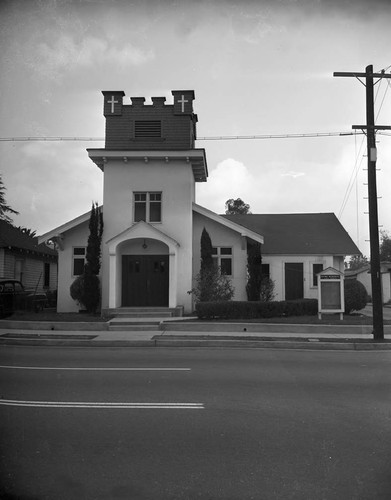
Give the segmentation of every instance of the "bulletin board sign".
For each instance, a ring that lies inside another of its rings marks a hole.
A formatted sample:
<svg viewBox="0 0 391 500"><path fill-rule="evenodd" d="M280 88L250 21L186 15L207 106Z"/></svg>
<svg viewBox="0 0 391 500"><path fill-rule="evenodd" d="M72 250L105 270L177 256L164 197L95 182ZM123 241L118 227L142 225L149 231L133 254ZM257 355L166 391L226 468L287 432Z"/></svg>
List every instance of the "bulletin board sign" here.
<svg viewBox="0 0 391 500"><path fill-rule="evenodd" d="M317 274L318 280L318 316L320 320L322 313L328 314L339 313L341 321L343 319L344 307L344 274L336 269L330 267Z"/></svg>

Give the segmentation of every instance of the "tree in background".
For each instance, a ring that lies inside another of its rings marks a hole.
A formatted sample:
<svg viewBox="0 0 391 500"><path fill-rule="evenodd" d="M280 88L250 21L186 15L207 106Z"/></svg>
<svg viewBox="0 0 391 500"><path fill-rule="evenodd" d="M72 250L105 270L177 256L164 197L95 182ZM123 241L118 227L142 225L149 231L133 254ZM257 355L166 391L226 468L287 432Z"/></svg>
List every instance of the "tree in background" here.
<svg viewBox="0 0 391 500"><path fill-rule="evenodd" d="M7 213L15 215L16 215L20 214L9 206L6 201L5 194L6 188L2 180L2 176L0 173L0 220L3 220L11 224L13 223L12 218L7 215Z"/></svg>
<svg viewBox="0 0 391 500"><path fill-rule="evenodd" d="M239 198L235 199L230 199L226 201L225 206L225 214L231 215L240 214L251 214L250 207L250 205L245 203L244 201Z"/></svg>
<svg viewBox="0 0 391 500"><path fill-rule="evenodd" d="M252 243L248 243L247 250L247 267L248 279L246 289L248 301L259 301L261 293L262 272L261 265L262 261L261 252L261 245L257 242Z"/></svg>
<svg viewBox="0 0 391 500"><path fill-rule="evenodd" d="M384 262L391 262L391 238L388 232L383 230L380 233L380 260Z"/></svg>
<svg viewBox="0 0 391 500"><path fill-rule="evenodd" d="M352 255L348 263L347 269L350 270L355 270L360 269L365 266L369 264L369 261L367 257L363 255L354 255L353 257Z"/></svg>
<svg viewBox="0 0 391 500"><path fill-rule="evenodd" d="M89 313L94 314L98 308L101 296L99 275L101 263L101 245L103 230L103 215L101 210L97 203L93 203L92 206L89 224L90 233L88 239L86 255L86 262L84 268L84 273L75 280L72 284L70 290L71 297L85 307Z"/></svg>
<svg viewBox="0 0 391 500"><path fill-rule="evenodd" d="M32 229L21 226L18 226L18 228L21 232L27 236L34 238L36 237L36 230L32 230Z"/></svg>

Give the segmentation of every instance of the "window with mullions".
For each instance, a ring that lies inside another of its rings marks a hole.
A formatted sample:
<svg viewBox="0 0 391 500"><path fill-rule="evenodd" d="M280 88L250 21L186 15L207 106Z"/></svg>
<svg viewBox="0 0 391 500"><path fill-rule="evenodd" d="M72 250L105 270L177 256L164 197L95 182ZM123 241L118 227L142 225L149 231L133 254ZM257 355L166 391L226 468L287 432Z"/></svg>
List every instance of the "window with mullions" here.
<svg viewBox="0 0 391 500"><path fill-rule="evenodd" d="M323 264L317 263L316 263L312 265L313 275L313 281L312 285L313 287L317 287L318 285L318 279L317 274L323 271Z"/></svg>
<svg viewBox="0 0 391 500"><path fill-rule="evenodd" d="M214 262L216 266L220 267L222 274L228 275L232 275L232 247L212 247L212 255Z"/></svg>
<svg viewBox="0 0 391 500"><path fill-rule="evenodd" d="M134 222L144 221L149 222L161 222L161 199L162 197L161 192L135 192L134 195Z"/></svg>
<svg viewBox="0 0 391 500"><path fill-rule="evenodd" d="M73 266L72 270L73 276L79 276L83 274L86 254L86 247L74 247L73 250Z"/></svg>

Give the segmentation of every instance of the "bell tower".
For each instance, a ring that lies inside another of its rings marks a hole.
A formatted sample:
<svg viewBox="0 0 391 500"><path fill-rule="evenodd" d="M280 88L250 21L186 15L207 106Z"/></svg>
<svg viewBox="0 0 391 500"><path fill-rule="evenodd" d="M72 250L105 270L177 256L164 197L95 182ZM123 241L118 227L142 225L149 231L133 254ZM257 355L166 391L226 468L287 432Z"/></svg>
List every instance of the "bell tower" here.
<svg viewBox="0 0 391 500"><path fill-rule="evenodd" d="M195 200L195 182L206 182L208 176L205 150L195 148L197 116L193 110L195 95L193 90L173 90L173 104L166 104L166 97L151 97L152 104L146 104L145 97L130 97L130 104L125 103L125 93L121 91L103 91L103 112L106 124L105 147L101 149L88 149L89 158L104 172L104 242L102 250L102 309L108 311L122 307L138 307L165 306L191 312L192 302L188 290L192 289L193 249L193 204Z"/></svg>

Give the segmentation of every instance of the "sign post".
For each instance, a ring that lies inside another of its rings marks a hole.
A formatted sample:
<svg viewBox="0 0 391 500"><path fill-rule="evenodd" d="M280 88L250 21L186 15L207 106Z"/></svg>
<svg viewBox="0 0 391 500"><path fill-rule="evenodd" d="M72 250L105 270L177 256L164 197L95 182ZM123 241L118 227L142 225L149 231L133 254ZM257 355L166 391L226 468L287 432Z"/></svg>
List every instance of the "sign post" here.
<svg viewBox="0 0 391 500"><path fill-rule="evenodd" d="M340 320L343 320L344 306L344 274L336 269L331 267L329 267L317 274L318 280L318 318L322 320L322 313L334 314L339 312L340 316Z"/></svg>

